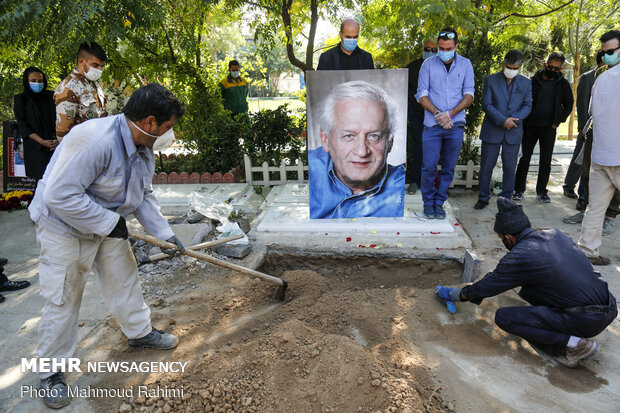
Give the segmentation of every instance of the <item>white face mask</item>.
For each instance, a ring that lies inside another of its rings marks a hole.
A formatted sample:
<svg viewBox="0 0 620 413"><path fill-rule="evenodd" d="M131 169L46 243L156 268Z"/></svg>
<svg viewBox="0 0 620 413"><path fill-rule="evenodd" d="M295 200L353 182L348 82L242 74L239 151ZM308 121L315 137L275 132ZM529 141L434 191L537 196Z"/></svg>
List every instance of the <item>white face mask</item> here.
<svg viewBox="0 0 620 413"><path fill-rule="evenodd" d="M519 69L510 69L505 67L503 72L506 78L511 79L517 76Z"/></svg>
<svg viewBox="0 0 620 413"><path fill-rule="evenodd" d="M159 151L164 150L171 146L175 140L175 135L172 126L168 131L161 135L157 136L144 131L133 122L128 119L129 122L133 125L140 131L146 135L151 137L156 138L156 140L153 145L152 149L155 151Z"/></svg>
<svg viewBox="0 0 620 413"><path fill-rule="evenodd" d="M88 80L95 81L99 80L100 79L102 74L102 70L89 66L87 62L86 65L89 69L86 73L85 71L85 76Z"/></svg>

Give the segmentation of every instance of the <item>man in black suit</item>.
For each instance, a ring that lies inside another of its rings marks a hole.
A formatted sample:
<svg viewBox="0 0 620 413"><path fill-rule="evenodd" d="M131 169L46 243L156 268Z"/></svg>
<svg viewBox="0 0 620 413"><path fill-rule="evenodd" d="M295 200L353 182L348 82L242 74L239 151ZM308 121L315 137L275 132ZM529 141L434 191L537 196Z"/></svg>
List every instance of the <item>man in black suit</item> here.
<svg viewBox="0 0 620 413"><path fill-rule="evenodd" d="M362 49L357 45L358 41L360 27L358 22L352 19L342 21L339 35L341 40L339 44L332 48L321 54L317 70L351 70L374 69L374 65L372 55L368 52Z"/></svg>

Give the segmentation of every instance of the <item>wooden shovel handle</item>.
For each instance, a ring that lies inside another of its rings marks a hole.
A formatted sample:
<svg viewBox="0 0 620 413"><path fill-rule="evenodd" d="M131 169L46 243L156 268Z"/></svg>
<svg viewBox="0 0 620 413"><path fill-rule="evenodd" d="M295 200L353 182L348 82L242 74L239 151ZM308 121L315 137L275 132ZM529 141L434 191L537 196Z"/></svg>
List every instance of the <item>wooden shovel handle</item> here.
<svg viewBox="0 0 620 413"><path fill-rule="evenodd" d="M218 245L242 238L245 236L243 235L239 234L233 236L219 239L198 244L187 247L186 248L194 251L202 249L209 247ZM160 254L155 254L148 257L148 261L144 262L151 262L171 257L167 254L163 253L158 253Z"/></svg>
<svg viewBox="0 0 620 413"><path fill-rule="evenodd" d="M280 286L286 286L286 282L279 278L257 271L253 270L225 261L217 259L208 255L187 249L180 253L195 258L206 261L211 263L231 270L236 271L254 278L259 278ZM161 248L179 250L178 246L175 244L160 240L158 238L143 234L131 233L129 235L135 238L145 241Z"/></svg>

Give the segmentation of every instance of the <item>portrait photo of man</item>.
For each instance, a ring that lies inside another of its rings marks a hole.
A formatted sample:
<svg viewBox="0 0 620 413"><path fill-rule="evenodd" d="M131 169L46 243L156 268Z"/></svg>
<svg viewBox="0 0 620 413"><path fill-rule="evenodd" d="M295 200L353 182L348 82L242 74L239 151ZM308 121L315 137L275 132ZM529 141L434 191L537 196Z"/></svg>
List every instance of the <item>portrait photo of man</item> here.
<svg viewBox="0 0 620 413"><path fill-rule="evenodd" d="M403 216L405 187L405 148L402 143L398 163L388 162L389 155L395 150L395 134L398 128L399 108L390 94L381 87L368 81L354 80L335 85L324 98L320 99L313 108L311 121L315 126L315 142L309 145L309 175L310 215L311 219L366 217L392 217ZM401 118L406 115L406 107Z"/></svg>

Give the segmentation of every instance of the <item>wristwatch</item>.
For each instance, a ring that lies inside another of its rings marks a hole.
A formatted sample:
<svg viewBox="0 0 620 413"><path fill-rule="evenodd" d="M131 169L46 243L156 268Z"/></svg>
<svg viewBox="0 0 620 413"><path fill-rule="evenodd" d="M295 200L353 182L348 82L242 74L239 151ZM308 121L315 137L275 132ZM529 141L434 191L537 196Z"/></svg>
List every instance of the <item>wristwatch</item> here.
<svg viewBox="0 0 620 413"><path fill-rule="evenodd" d="M436 110L434 114L435 118L436 117L440 114L441 114L441 111L440 110Z"/></svg>

